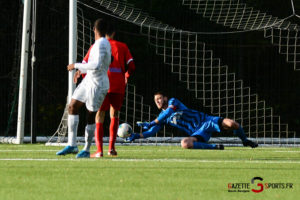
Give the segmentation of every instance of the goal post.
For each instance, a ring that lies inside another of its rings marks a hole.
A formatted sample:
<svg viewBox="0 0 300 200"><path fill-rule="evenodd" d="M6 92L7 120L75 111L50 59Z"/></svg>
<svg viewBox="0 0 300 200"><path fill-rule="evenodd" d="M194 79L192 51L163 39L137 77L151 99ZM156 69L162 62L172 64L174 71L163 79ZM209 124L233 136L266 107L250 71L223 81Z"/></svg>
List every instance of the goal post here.
<svg viewBox="0 0 300 200"><path fill-rule="evenodd" d="M16 139L11 142L17 144L22 144L24 139L25 116L26 100L27 78L28 65L29 47L30 22L31 6L31 0L24 0L23 22L22 39L21 55L20 76L19 99L18 107L17 130L17 135ZM75 63L77 54L77 0L69 0L69 60L69 64ZM76 86L73 82L74 71L70 71L68 74L68 94L67 105L71 100L71 98Z"/></svg>
<svg viewBox="0 0 300 200"><path fill-rule="evenodd" d="M27 81L28 61L29 52L28 50L29 46L30 22L31 4L31 0L24 0L23 22L22 35L21 57L20 72L20 78L19 95L18 108L17 129L17 135L16 140L12 143L18 144L22 144L24 139L25 116L26 98Z"/></svg>
<svg viewBox="0 0 300 200"><path fill-rule="evenodd" d="M77 0L69 0L69 62L67 63L71 64L76 62L77 52ZM75 73L74 70L68 72L68 95L67 104L69 104L71 100L72 95L76 87L76 86L73 82L73 77Z"/></svg>

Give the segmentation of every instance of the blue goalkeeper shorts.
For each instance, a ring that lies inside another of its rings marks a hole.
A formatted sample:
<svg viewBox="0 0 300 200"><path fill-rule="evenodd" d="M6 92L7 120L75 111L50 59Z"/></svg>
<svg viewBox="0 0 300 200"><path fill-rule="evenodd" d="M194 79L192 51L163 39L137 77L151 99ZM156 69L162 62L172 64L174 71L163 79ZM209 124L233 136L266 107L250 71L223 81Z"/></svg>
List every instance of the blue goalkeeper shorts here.
<svg viewBox="0 0 300 200"><path fill-rule="evenodd" d="M206 116L205 121L206 122L203 122L201 127L195 132L190 136L192 137L196 137L199 142L208 142L213 132L221 132L222 128L222 123L224 119L225 118L220 117L210 116Z"/></svg>

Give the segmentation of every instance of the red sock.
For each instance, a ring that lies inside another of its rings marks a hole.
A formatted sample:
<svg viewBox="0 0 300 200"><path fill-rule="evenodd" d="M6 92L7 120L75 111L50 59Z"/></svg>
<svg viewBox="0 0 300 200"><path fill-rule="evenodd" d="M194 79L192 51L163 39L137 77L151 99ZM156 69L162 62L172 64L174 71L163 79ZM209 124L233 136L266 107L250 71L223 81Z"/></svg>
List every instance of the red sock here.
<svg viewBox="0 0 300 200"><path fill-rule="evenodd" d="M119 118L111 118L110 128L110 132L109 147L109 151L111 150L115 150L115 145L117 133L119 125Z"/></svg>
<svg viewBox="0 0 300 200"><path fill-rule="evenodd" d="M95 141L97 149L97 152L103 152L103 134L104 136L103 127L103 123L98 122L97 124L96 122L95 137Z"/></svg>

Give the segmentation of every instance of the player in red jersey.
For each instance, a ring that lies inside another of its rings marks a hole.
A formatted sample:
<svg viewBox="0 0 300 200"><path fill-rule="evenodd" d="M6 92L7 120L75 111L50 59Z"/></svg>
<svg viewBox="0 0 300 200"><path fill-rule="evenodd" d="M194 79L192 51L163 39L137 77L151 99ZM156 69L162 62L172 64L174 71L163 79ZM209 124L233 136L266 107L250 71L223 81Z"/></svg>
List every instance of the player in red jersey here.
<svg viewBox="0 0 300 200"><path fill-rule="evenodd" d="M113 26L109 26L106 36L110 43L112 52L112 61L107 72L109 77L110 87L102 105L96 115L96 122L95 139L97 150L94 154L91 154L91 157L103 157L103 137L104 133L103 128L103 124L105 116L106 111L110 110L110 119L111 119L109 131L110 133L109 146L108 155L113 156L117 155L115 148L115 144L119 122L119 115L120 111L123 101L126 86L128 79L135 69L135 65L133 61L133 58L126 44L118 41L114 40L115 31ZM126 64L128 68L126 72L125 65Z"/></svg>

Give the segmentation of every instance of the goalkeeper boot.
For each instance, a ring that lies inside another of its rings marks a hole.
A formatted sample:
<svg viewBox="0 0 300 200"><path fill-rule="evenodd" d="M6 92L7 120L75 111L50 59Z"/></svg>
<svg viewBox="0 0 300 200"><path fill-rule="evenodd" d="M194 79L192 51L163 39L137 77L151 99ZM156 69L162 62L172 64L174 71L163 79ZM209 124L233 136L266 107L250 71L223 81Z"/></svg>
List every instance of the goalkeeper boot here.
<svg viewBox="0 0 300 200"><path fill-rule="evenodd" d="M108 156L116 157L117 155L117 151L115 149L111 149L108 153Z"/></svg>
<svg viewBox="0 0 300 200"><path fill-rule="evenodd" d="M61 155L72 154L76 154L78 153L78 149L77 146L68 146L70 145L66 146L63 150L57 152L56 155Z"/></svg>
<svg viewBox="0 0 300 200"><path fill-rule="evenodd" d="M224 145L220 144L217 144L215 149L218 150L224 150Z"/></svg>
<svg viewBox="0 0 300 200"><path fill-rule="evenodd" d="M89 156L92 158L99 158L103 157L103 153L101 152L96 152L92 154Z"/></svg>
<svg viewBox="0 0 300 200"><path fill-rule="evenodd" d="M243 142L243 146L246 146L244 147L249 146L251 146L249 147L254 148L258 147L258 144L250 140L247 140Z"/></svg>
<svg viewBox="0 0 300 200"><path fill-rule="evenodd" d="M90 158L90 152L83 150L81 150L76 156L76 158Z"/></svg>

